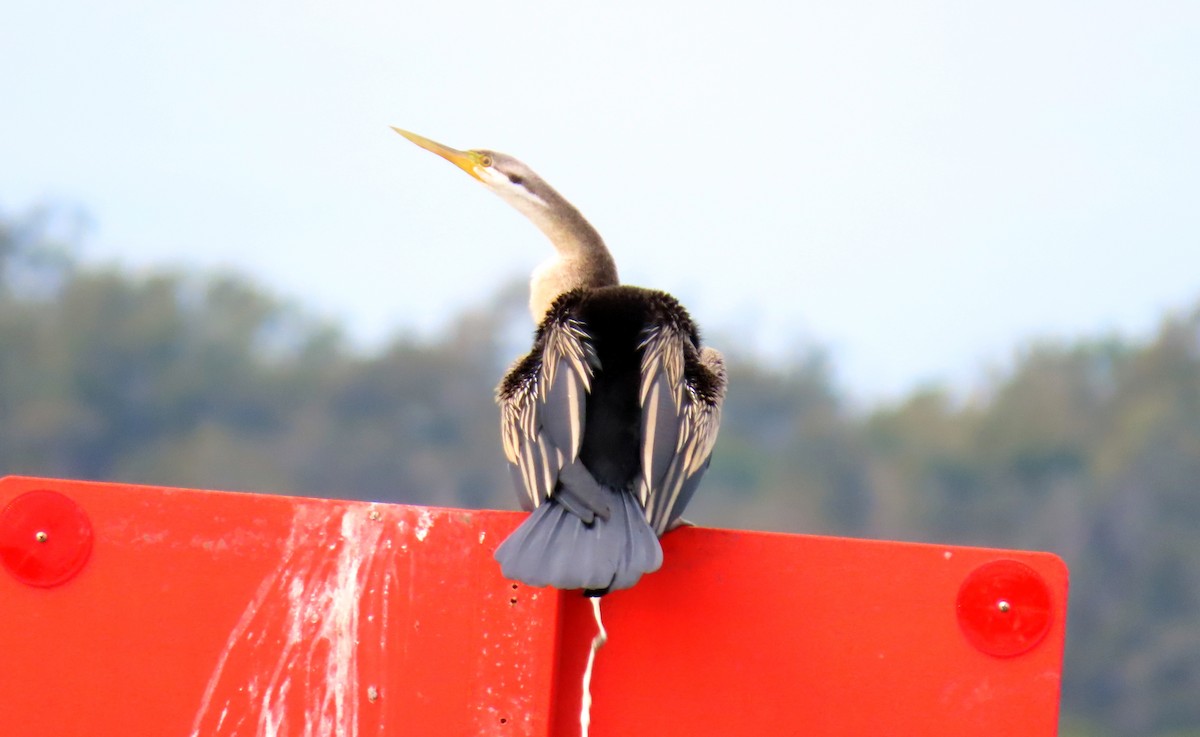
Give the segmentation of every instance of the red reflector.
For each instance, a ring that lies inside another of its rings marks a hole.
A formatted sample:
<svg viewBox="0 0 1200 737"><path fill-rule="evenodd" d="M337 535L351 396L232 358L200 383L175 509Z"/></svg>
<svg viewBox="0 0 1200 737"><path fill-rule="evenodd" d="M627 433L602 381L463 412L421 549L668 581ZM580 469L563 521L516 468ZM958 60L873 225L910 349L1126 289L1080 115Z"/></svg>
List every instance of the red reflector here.
<svg viewBox="0 0 1200 737"><path fill-rule="evenodd" d="M1047 584L1033 568L1014 560L997 560L978 567L965 578L957 597L957 614L960 627L969 642L983 652L1000 657L1016 656L1031 649L1043 639L1051 625L1051 596Z"/></svg>
<svg viewBox="0 0 1200 737"><path fill-rule="evenodd" d="M15 578L31 586L50 587L63 583L78 573L86 562L92 549L93 531L90 521L81 507L68 497L50 490L34 490L16 497L0 513L0 561Z"/></svg>

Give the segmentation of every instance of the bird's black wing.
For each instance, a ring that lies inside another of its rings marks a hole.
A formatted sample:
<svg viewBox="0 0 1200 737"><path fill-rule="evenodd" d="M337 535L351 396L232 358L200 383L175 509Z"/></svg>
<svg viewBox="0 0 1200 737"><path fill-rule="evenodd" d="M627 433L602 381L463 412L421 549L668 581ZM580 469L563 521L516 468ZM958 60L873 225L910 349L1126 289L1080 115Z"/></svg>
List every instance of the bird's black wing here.
<svg viewBox="0 0 1200 737"><path fill-rule="evenodd" d="M515 469L520 505L531 512L552 495L561 474L580 476L580 486L586 482L594 483L578 461L586 419L586 398L597 362L594 350L582 325L572 314L576 305L573 299L560 299L540 327L532 352L515 364L500 384L496 395L501 411L501 431L504 453ZM586 507L576 509L570 498L562 502L589 522L592 511Z"/></svg>
<svg viewBox="0 0 1200 737"><path fill-rule="evenodd" d="M708 464L717 436L726 385L724 363L720 352L708 347L698 348L694 330L683 313L682 319L659 319L647 328L642 341L641 379L639 397L642 410L641 435L641 481L638 492L650 526L660 536L678 519L694 492Z"/></svg>

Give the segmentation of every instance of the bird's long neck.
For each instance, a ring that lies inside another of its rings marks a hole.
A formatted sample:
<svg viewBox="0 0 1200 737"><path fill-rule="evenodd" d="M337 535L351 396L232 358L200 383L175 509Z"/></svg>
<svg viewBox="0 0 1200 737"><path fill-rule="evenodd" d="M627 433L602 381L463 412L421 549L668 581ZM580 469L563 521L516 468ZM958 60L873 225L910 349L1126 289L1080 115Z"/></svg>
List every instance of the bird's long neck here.
<svg viewBox="0 0 1200 737"><path fill-rule="evenodd" d="M530 284L530 310L535 322L540 322L556 297L568 291L579 288L593 288L617 285L619 281L615 262L599 234L576 208L555 192L545 192L548 207L527 206L518 208L551 240L557 255L534 270Z"/></svg>

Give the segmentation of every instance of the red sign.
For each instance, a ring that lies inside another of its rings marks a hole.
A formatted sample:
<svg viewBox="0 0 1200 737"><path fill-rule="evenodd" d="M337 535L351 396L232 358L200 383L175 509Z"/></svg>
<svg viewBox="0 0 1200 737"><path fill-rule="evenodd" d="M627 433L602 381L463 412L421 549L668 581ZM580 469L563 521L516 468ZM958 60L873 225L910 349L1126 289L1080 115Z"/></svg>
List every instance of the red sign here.
<svg viewBox="0 0 1200 737"><path fill-rule="evenodd" d="M580 681L594 628L591 607L578 593L527 588L502 579L491 553L521 519L521 513L459 510L12 477L0 481L0 733L66 736L231 735L516 735L543 737L579 734ZM1048 554L931 545L684 528L664 537L664 569L602 600L609 641L597 656L592 682L591 735L879 735L1049 737L1056 732L1068 575L1060 559Z"/></svg>

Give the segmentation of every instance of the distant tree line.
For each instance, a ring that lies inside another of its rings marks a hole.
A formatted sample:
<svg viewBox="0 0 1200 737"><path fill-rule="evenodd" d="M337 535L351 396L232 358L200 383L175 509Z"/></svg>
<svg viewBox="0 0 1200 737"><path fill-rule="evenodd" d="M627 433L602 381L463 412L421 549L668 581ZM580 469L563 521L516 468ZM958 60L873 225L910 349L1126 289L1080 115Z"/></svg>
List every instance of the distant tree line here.
<svg viewBox="0 0 1200 737"><path fill-rule="evenodd" d="M1156 335L1139 341L1116 336L1032 343L1020 349L1013 366L965 399L936 386L868 411L852 410L834 385L828 363L818 351L771 368L729 345L731 388L714 463L688 516L699 524L1052 550L1067 559L1072 571L1062 734L1131 737L1200 735L1200 306L1163 319ZM453 319L435 337L400 336L370 355L351 350L339 329L238 275L142 274L84 265L50 235L45 216L0 217L0 472L473 507L512 507L516 503L500 450L492 388L515 352L503 343L524 296L511 289Z"/></svg>

